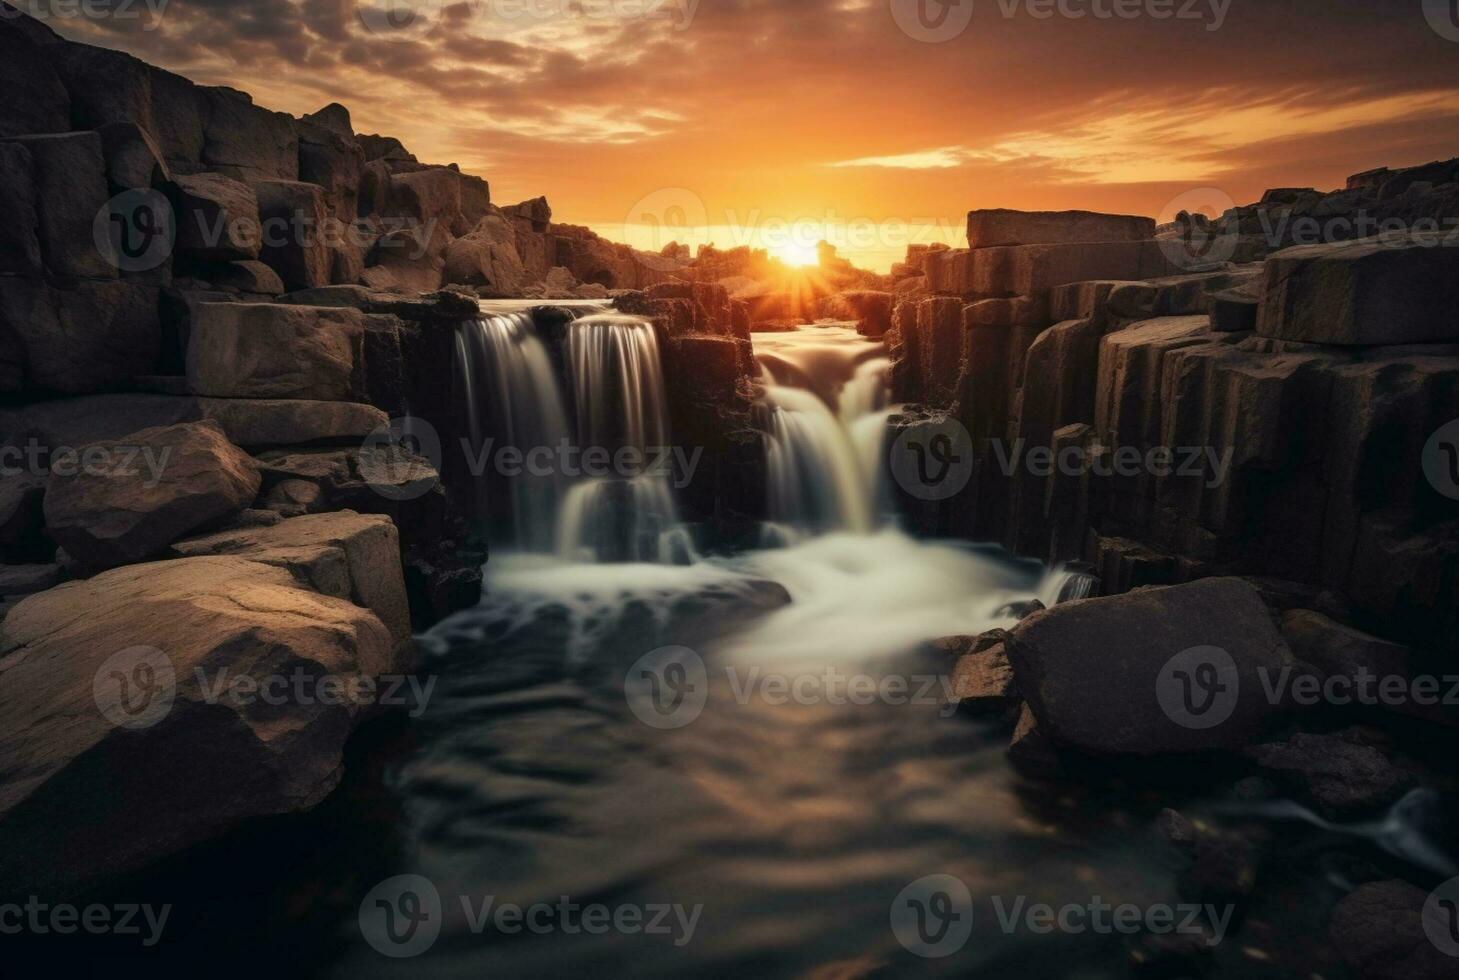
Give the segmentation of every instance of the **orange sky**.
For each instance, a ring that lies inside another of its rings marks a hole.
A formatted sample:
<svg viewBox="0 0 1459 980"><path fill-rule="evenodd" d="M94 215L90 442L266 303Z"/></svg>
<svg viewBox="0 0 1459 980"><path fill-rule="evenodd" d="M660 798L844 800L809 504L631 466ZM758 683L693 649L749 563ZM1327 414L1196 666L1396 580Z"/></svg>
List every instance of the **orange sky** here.
<svg viewBox="0 0 1459 980"><path fill-rule="evenodd" d="M588 225L611 238L655 248L673 239L782 248L830 237L858 264L884 270L913 241L960 241L966 212L974 207L1085 208L1166 216L1170 201L1194 191L1202 202L1251 201L1269 186L1340 186L1346 174L1378 165L1410 165L1459 155L1459 35L1430 27L1419 0L799 0L370 0L415 14L408 25L356 0L149 0L157 15L49 18L68 37L121 48L199 81L243 88L262 104L300 114L336 100L351 107L357 130L397 135L425 161L457 164L489 179L498 204L546 194L559 221ZM147 10L147 0L129 0L128 13ZM940 24L950 40L925 40Z"/></svg>

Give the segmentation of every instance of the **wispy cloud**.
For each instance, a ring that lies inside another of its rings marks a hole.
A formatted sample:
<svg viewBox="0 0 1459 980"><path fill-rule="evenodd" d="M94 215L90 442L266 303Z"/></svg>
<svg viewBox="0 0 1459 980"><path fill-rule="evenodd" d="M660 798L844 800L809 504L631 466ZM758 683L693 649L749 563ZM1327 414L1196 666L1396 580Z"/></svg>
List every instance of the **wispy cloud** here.
<svg viewBox="0 0 1459 980"><path fill-rule="evenodd" d="M869 167L918 170L925 169L944 169L962 166L969 158L969 151L962 147L950 146L897 155L865 157L826 164L826 166L837 168Z"/></svg>

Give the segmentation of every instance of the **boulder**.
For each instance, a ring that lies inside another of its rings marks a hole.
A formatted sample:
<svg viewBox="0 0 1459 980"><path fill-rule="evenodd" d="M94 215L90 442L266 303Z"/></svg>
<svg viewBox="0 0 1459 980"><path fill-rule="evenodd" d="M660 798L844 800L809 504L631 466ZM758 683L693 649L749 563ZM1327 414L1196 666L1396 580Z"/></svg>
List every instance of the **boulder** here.
<svg viewBox="0 0 1459 980"><path fill-rule="evenodd" d="M209 421L142 430L115 441L84 446L64 460L54 455L43 505L48 533L84 568L102 568L137 562L159 554L180 537L224 519L248 507L257 495L262 480L252 459L227 441L220 427Z"/></svg>
<svg viewBox="0 0 1459 980"><path fill-rule="evenodd" d="M274 112L255 105L249 95L229 87L200 88L205 108L204 141L200 161L209 169L249 182L265 180L294 181L299 179L299 139L295 120L286 113Z"/></svg>
<svg viewBox="0 0 1459 980"><path fill-rule="evenodd" d="M261 259L275 270L289 290L311 289L331 285L334 257L329 244L325 190L317 185L286 180L261 180L252 184L258 198L263 233Z"/></svg>
<svg viewBox="0 0 1459 980"><path fill-rule="evenodd" d="M325 509L327 504L323 491L319 485L310 481L298 479L285 479L271 488L264 497L262 504L265 509L272 510L284 518L298 517Z"/></svg>
<svg viewBox="0 0 1459 980"><path fill-rule="evenodd" d="M43 501L46 479L41 473L7 467L0 482L0 560L25 563L49 561L55 556L55 544L44 535Z"/></svg>
<svg viewBox="0 0 1459 980"><path fill-rule="evenodd" d="M1086 211L1034 212L1005 209L972 210L968 215L967 236L970 249L999 246L1053 244L1094 243L1149 240L1155 238L1156 224L1152 218L1125 215L1103 214Z"/></svg>
<svg viewBox="0 0 1459 980"><path fill-rule="evenodd" d="M1393 765L1362 729L1353 729L1335 734L1294 733L1286 742L1259 745L1248 750L1248 755L1260 766L1276 774L1292 792L1309 801L1327 818L1337 820L1373 815L1393 804L1416 784L1412 774Z"/></svg>
<svg viewBox="0 0 1459 980"><path fill-rule="evenodd" d="M866 290L851 290L829 297L823 306L828 315L856 321L858 333L873 339L879 339L891 328L894 297L892 293Z"/></svg>
<svg viewBox="0 0 1459 980"><path fill-rule="evenodd" d="M162 152L150 134L135 122L124 121L103 124L96 129L102 140L108 182L112 193L133 189L161 188L173 179Z"/></svg>
<svg viewBox="0 0 1459 980"><path fill-rule="evenodd" d="M171 551L179 556L231 555L292 570L318 592L351 601L375 613L400 643L410 636L410 612L405 590L397 529L388 517L343 511L291 518L272 525L231 530L174 543Z"/></svg>
<svg viewBox="0 0 1459 980"><path fill-rule="evenodd" d="M348 110L335 102L314 114L304 117L298 124L299 140L299 180L320 185L324 190L329 214L343 222L353 222L358 215L358 196L365 165L365 153L354 135Z"/></svg>
<svg viewBox="0 0 1459 980"><path fill-rule="evenodd" d="M205 272L209 282L219 290L235 291L254 297L275 298L285 292L285 286L275 271L267 265L258 261L238 261L210 267Z"/></svg>
<svg viewBox="0 0 1459 980"><path fill-rule="evenodd" d="M63 132L71 129L71 100L49 53L52 45L60 46L60 37L39 21L21 13L16 8L6 10L0 18L0 90L7 94L0 107L0 137Z"/></svg>
<svg viewBox="0 0 1459 980"><path fill-rule="evenodd" d="M0 626L0 745L4 746L7 778L0 788L0 830L8 844L0 853L0 881L22 882L46 895L77 893L224 833L249 818L306 811L326 798L341 778L343 744L366 709L347 687L401 669L397 645L376 615L345 600L308 591L285 569L234 557L206 557L127 567L32 596L15 607ZM282 677L286 694L280 702L236 681L267 682ZM301 680L308 698L292 696Z"/></svg>
<svg viewBox="0 0 1459 980"><path fill-rule="evenodd" d="M178 176L174 181L176 188L174 204L177 221L177 254L181 257L202 262L223 262L258 259L261 247L260 204L257 196L247 184L218 173L203 173L190 176Z"/></svg>
<svg viewBox="0 0 1459 980"><path fill-rule="evenodd" d="M1240 579L1216 578L1168 588L1150 588L1118 596L1061 604L1022 621L1009 637L1007 651L1021 691L1038 720L1040 730L1055 743L1096 754L1145 755L1245 748L1282 709L1266 696L1262 671L1278 672L1294 662L1256 589Z"/></svg>
<svg viewBox="0 0 1459 980"><path fill-rule="evenodd" d="M1358 980L1451 980L1455 975L1455 959L1429 939L1424 922L1429 893L1406 882L1395 879L1362 884L1339 902L1332 914L1327 934ZM1440 921L1435 928L1446 929L1449 924Z"/></svg>
<svg viewBox="0 0 1459 980"><path fill-rule="evenodd" d="M386 414L370 405L345 402L257 399L223 399L131 394L119 394L47 401L15 409L0 409L0 445L21 446L33 438L43 454L42 465L53 449L116 439L138 430L206 419L216 422L234 445L252 448L344 441L356 443L389 422Z"/></svg>
<svg viewBox="0 0 1459 980"><path fill-rule="evenodd" d="M207 303L197 306L188 343L186 371L190 388L195 394L229 398L311 399L347 402L363 391L363 340L366 327L362 313L349 309L267 304Z"/></svg>
<svg viewBox="0 0 1459 980"><path fill-rule="evenodd" d="M130 381L133 376L153 373L162 346L158 287L128 280L78 279L61 288L39 279L10 278L0 290L0 390L35 390L66 394L87 394Z"/></svg>
<svg viewBox="0 0 1459 980"><path fill-rule="evenodd" d="M58 563L19 565L0 564L0 597L11 598L34 594L56 587L66 580L66 573Z"/></svg>
<svg viewBox="0 0 1459 980"><path fill-rule="evenodd" d="M939 641L939 645L953 660L951 679L953 700L958 704L978 708L1006 709L1019 703L1021 699L1012 666L1007 657L1005 646L1006 632L1000 630L974 637L952 637Z"/></svg>
<svg viewBox="0 0 1459 980"><path fill-rule="evenodd" d="M38 275L44 267L39 236L40 220L37 207L32 158L29 150L23 144L0 142L0 207L7 219L0 223L0 273L15 273L23 275Z"/></svg>
<svg viewBox="0 0 1459 980"><path fill-rule="evenodd" d="M1268 257L1257 329L1260 336L1290 341L1351 346L1372 346L1459 341L1459 250L1441 234L1416 233L1400 236L1382 236L1343 243L1293 247Z"/></svg>
<svg viewBox="0 0 1459 980"><path fill-rule="evenodd" d="M105 210L110 198L101 138L95 131L52 135L16 137L10 139L28 150L31 159L40 246L46 268L57 275L71 277L116 278L119 269L96 245L93 229L99 214Z"/></svg>

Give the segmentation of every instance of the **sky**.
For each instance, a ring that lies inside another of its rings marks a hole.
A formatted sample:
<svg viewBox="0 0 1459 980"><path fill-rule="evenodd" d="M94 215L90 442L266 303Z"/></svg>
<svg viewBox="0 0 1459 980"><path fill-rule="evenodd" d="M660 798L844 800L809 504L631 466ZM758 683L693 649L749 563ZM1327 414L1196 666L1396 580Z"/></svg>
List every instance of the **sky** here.
<svg viewBox="0 0 1459 980"><path fill-rule="evenodd" d="M913 242L965 243L966 212L973 208L1085 209L1170 217L1182 207L1214 213L1280 185L1338 189L1349 174L1379 166L1406 166L1459 156L1459 2L1450 0L483 0L19 0L69 38L121 49L201 82L243 88L260 104L300 115L337 100L350 107L357 132L396 135L425 162L451 163L487 178L499 205L545 194L558 221L589 226L609 238L656 250L670 241L754 246L795 260L825 237L859 265L884 271Z"/></svg>

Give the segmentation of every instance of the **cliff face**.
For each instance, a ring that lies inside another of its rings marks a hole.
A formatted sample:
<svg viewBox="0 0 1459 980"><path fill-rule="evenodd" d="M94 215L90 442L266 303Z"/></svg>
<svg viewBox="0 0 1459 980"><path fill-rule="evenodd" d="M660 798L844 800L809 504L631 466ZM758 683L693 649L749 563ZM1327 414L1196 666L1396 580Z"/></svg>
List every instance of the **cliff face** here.
<svg viewBox="0 0 1459 980"><path fill-rule="evenodd" d="M1349 602L1357 622L1426 647L1455 650L1459 635L1459 486L1444 465L1459 433L1442 428L1459 416L1459 233L1442 222L1459 201L1459 161L1353 180L1343 192L1278 191L1213 223L1192 219L1157 233L1152 225L1118 241L1079 240L1070 222L974 212L969 236L1017 243L909 254L903 287L889 334L897 398L921 407L900 420L905 430L957 420L974 463L965 489L935 504L906 495L904 507L921 530L1000 540L1017 552L1050 561L1085 560L1094 566L1109 593L1221 574L1270 575ZM1108 234L1109 216L1091 216L1090 240ZM1049 227L1060 228L1059 242L1043 242ZM1325 241L1304 244L1316 228Z"/></svg>

